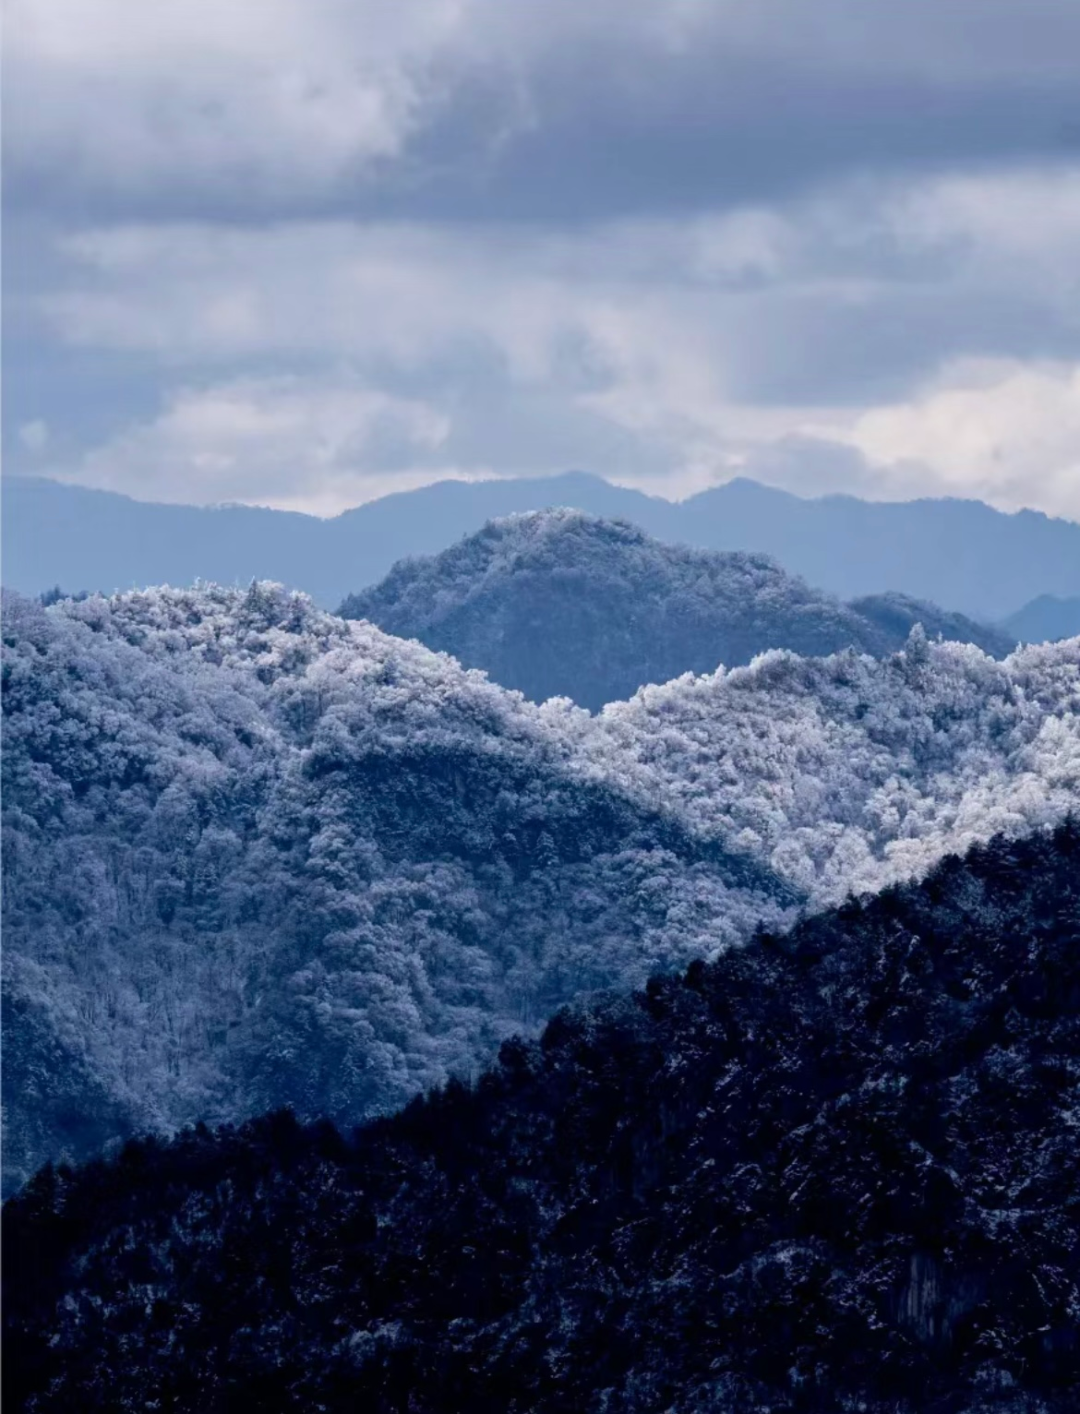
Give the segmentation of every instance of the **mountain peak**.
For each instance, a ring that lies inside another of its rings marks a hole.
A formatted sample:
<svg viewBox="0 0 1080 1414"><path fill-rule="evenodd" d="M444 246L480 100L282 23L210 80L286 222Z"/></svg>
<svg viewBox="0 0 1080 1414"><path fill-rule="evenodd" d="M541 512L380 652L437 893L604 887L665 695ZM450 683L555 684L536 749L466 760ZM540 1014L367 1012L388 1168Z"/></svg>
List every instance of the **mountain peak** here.
<svg viewBox="0 0 1080 1414"><path fill-rule="evenodd" d="M577 509L558 507L495 519L435 557L400 561L381 584L347 598L340 611L348 618L368 618L388 631L449 653L535 701L565 696L592 710L630 696L645 684L747 663L760 652L780 648L821 656L849 646L876 656L901 647L917 619L929 634L972 641L999 655L1013 646L1007 635L901 596L883 596L851 606L813 589L762 553L706 550L660 542L626 520L601 518Z"/></svg>

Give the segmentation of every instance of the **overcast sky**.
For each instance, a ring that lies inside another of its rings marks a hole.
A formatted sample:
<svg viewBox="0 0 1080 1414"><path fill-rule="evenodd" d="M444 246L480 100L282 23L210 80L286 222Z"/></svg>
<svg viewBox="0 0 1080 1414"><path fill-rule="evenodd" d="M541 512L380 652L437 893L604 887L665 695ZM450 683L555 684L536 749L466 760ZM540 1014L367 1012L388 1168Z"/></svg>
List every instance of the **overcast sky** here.
<svg viewBox="0 0 1080 1414"><path fill-rule="evenodd" d="M327 513L440 478L553 473L576 467L674 498L744 474L806 494L841 490L876 498L958 494L1080 519L1080 2L1073 0L113 0L8 0L5 29L4 466L159 500L264 504Z"/></svg>

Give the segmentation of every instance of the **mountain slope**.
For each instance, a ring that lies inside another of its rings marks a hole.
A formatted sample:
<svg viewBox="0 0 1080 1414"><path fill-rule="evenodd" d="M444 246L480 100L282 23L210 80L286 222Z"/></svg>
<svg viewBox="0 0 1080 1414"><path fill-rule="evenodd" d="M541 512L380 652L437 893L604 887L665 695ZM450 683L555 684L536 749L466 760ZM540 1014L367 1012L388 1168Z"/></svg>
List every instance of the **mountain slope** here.
<svg viewBox="0 0 1080 1414"><path fill-rule="evenodd" d="M674 504L576 472L543 479L442 483L380 499L329 520L248 507L204 508L159 505L43 480L13 477L2 480L4 584L32 595L60 584L69 591L138 587L165 582L188 585L197 578L229 584L272 578L308 592L327 607L381 578L403 557L437 553L493 518L556 506L573 506L596 516L625 518L661 540L714 549L766 553L813 585L844 598L894 591L949 606L980 620L1000 620L1039 594L1080 595L1080 525L1029 511L1006 515L977 502L950 500L873 503L839 495L807 500L741 479Z"/></svg>
<svg viewBox="0 0 1080 1414"><path fill-rule="evenodd" d="M565 999L718 949L748 933L760 912L776 916L802 896L763 865L683 826L679 818L573 769L557 722L446 658L330 616L272 587L248 591L166 591L41 606L10 600L4 611L4 969L12 1020L5 1034L6 1182L16 1184L48 1157L77 1156L132 1125L169 1129L197 1118L236 1118L282 1102L349 1121L396 1104L449 1074L475 1070L509 1029L536 1025ZM66 1123L77 1074L91 1102L81 1130Z"/></svg>
<svg viewBox="0 0 1080 1414"><path fill-rule="evenodd" d="M639 799L662 803L695 827L763 860L820 906L923 873L945 852L964 850L998 832L1019 833L1061 820L1080 801L1080 639L1023 648L998 663L970 645L930 642L916 629L903 652L879 661L847 651L826 659L804 659L788 652L769 652L748 666L645 688L628 702L610 704L586 725L567 717L567 727L577 732L582 765L601 779L616 778Z"/></svg>
<svg viewBox="0 0 1080 1414"><path fill-rule="evenodd" d="M285 1114L220 1134L189 1132L169 1145L131 1144L114 1164L42 1175L4 1210L7 1395L17 1410L336 1410L657 1412L1065 1414L1080 1402L1080 1216L1075 1199L1080 1058L1080 827L1012 844L1000 840L964 861L949 858L926 881L823 916L622 998L555 1017L538 1045L512 1041L474 1090L456 1085L344 1141L327 1126L303 1131Z"/></svg>
<svg viewBox="0 0 1080 1414"><path fill-rule="evenodd" d="M1068 599L1042 595L1026 605L1003 623L1003 628L1022 642L1056 641L1080 634L1080 596Z"/></svg>
<svg viewBox="0 0 1080 1414"><path fill-rule="evenodd" d="M562 1001L721 952L806 901L816 907L926 871L941 855L1003 830L1014 834L1061 819L1080 797L1080 641L1025 649L998 663L972 647L912 640L894 657L766 655L749 666L651 688L594 716L558 699L538 708L442 655L324 613L271 585L248 590L158 591L42 606L13 598L4 608L4 989L15 1021L5 1030L5 1182L16 1185L48 1157L78 1156L135 1127L168 1130L197 1118L236 1119L282 1103L347 1122L394 1106L450 1074L473 1074L511 1030L534 1029Z"/></svg>
<svg viewBox="0 0 1080 1414"><path fill-rule="evenodd" d="M935 604L898 593L887 593L853 599L846 605L847 609L875 626L888 641L891 650L900 647L916 624L921 624L927 637L974 644L996 658L1005 656L1017 646L1018 639L1002 627L977 622L962 614L943 609Z"/></svg>
<svg viewBox="0 0 1080 1414"><path fill-rule="evenodd" d="M398 637L415 638L539 702L563 695L592 710L630 696L645 684L745 663L769 648L787 648L804 655L822 656L850 646L878 656L901 648L918 618L927 632L974 642L989 652L1004 655L1016 645L1006 634L899 596L881 596L849 607L813 590L761 555L712 552L662 544L626 522L597 519L576 511L554 509L495 521L434 558L400 562L377 587L349 596L338 611L347 618L365 618Z"/></svg>
<svg viewBox="0 0 1080 1414"><path fill-rule="evenodd" d="M1002 619L1036 593L1080 594L1080 524L1027 510L1006 515L981 502L956 499L924 499L902 502L871 502L839 494L806 500L743 478L702 493L683 503L682 538L716 549L760 549L812 584L847 599L889 590L944 605L984 622ZM1039 588L1029 593L1026 586L1035 583Z"/></svg>

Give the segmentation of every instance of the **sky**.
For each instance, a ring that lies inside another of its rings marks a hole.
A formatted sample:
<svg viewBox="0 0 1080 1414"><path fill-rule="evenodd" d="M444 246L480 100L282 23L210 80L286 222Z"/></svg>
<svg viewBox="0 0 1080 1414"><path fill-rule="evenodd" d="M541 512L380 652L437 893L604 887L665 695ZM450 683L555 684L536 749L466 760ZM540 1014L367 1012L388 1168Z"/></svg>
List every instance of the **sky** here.
<svg viewBox="0 0 1080 1414"><path fill-rule="evenodd" d="M4 463L7 473L40 474L151 500L269 505L324 514L447 477L535 476L579 468L674 500L742 474L806 495L843 491L874 499L960 495L1080 519L1080 3L1070 0L336 0L7 0L4 63Z"/></svg>

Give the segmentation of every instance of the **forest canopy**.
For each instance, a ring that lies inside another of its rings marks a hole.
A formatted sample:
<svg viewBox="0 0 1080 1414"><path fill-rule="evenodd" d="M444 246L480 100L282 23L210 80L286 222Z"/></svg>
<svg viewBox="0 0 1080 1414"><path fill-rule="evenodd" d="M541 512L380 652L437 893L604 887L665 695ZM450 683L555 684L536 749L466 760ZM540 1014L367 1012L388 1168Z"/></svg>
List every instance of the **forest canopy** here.
<svg viewBox="0 0 1080 1414"><path fill-rule="evenodd" d="M346 1124L391 1109L451 1075L474 1076L512 1032L534 1033L563 1002L720 954L754 930L924 872L940 857L1003 831L1014 836L1061 819L1080 796L1080 641L1023 649L998 662L972 646L930 642L916 629L901 652L881 660L850 652L815 660L775 651L747 666L649 688L595 716L562 698L538 707L441 654L315 609L306 598L258 583L248 591L165 589L42 605L12 597L4 602L4 807L5 1181L10 1192L48 1158L80 1158L129 1133L241 1118L281 1104Z"/></svg>
<svg viewBox="0 0 1080 1414"><path fill-rule="evenodd" d="M215 1133L199 1126L170 1142L132 1141L114 1161L44 1171L4 1209L6 1392L15 1408L38 1410L246 1410L578 1411L923 1414L929 1409L1064 1414L1080 1399L1077 1077L1080 1072L1080 826L1075 822L1017 843L1003 839L941 862L926 879L823 914L627 994L560 1012L537 1041L511 1040L474 1086L456 1082L349 1137L282 1112Z"/></svg>

